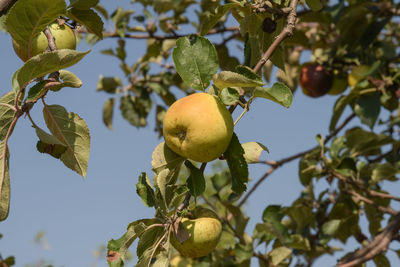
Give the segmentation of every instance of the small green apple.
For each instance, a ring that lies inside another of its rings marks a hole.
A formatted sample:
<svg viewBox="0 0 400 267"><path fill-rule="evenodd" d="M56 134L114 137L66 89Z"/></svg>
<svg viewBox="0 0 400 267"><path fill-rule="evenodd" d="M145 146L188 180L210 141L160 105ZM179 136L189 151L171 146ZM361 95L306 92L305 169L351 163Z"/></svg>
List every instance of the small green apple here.
<svg viewBox="0 0 400 267"><path fill-rule="evenodd" d="M167 146L176 153L186 158L201 162L209 162L221 156L226 150L230 142L233 132L233 121L230 113L222 103L216 96L205 93L196 93L180 99L173 103L168 110L165 115L163 123L163 133Z"/></svg>
<svg viewBox="0 0 400 267"><path fill-rule="evenodd" d="M76 50L76 36L71 28L64 24L60 25L56 22L55 22L51 24L50 23L49 27L52 34L55 39L55 43L58 49L69 49ZM44 52L48 45L48 41L44 33L42 32L33 38L31 45L31 50L30 57L37 55ZM29 59L28 55L28 51L13 40L12 42L15 53L24 61L26 61Z"/></svg>
<svg viewBox="0 0 400 267"><path fill-rule="evenodd" d="M182 256L187 257L195 258L204 256L212 252L217 245L220 239L222 231L222 226L220 221L217 216L212 210L200 207L196 207L196 209L192 212L192 216L183 218L181 222L183 226L190 234L190 238L182 243L177 240L174 234L171 234L170 241L174 248L179 251Z"/></svg>

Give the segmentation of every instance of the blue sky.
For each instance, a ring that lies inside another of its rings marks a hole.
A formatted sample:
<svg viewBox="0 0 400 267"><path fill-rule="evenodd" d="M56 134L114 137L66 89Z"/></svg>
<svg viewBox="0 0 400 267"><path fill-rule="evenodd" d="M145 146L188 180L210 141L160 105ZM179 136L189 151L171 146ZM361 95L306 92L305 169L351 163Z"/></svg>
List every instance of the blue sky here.
<svg viewBox="0 0 400 267"><path fill-rule="evenodd" d="M100 74L107 76L123 76L116 59L99 53L100 50L116 46L116 39L108 39L100 42L91 48L82 42L78 47L79 51L92 50L80 63L70 68L84 82L81 88L66 88L57 93L49 93L46 99L48 104L58 104L80 115L87 123L91 133L91 151L87 176L84 180L66 167L59 161L36 151L37 137L27 118L20 120L10 140L11 209L8 219L0 224L0 232L5 236L0 241L0 251L3 258L12 255L16 256L16 266L23 266L40 258L48 259L57 266L89 266L94 263L98 266L107 266L105 261L96 261L91 253L101 244L106 245L109 239L119 237L132 220L153 216L153 210L144 206L135 191L135 185L139 174L143 171L151 173L151 154L156 145L162 141L154 131L154 111L149 116L149 124L146 128L136 129L123 120L117 108L114 117L114 130L110 131L103 125L101 115L103 103L110 96L96 91L96 85ZM245 115L235 129L241 142L256 141L263 143L271 151L263 157L269 160L277 160L304 150L316 145L315 136L318 132L326 136L331 112L336 96L326 96L316 99L309 98L297 91L292 106L288 109L263 99L258 99L252 104L250 112ZM265 181L251 197L244 208L251 218L247 230L251 234L254 224L260 221L263 209L268 205L275 204L289 205L299 195L301 188L297 174L297 160L280 169ZM22 62L13 52L9 35L0 32L0 95L11 90L11 77L16 70L22 66ZM133 63L145 52L145 41L127 40L128 62ZM33 242L34 236L41 230L46 231L46 237L51 247L48 251ZM250 166L251 186L268 168L263 165ZM43 126L42 107L38 103L31 113L36 123ZM333 265L337 257L325 257L322 262L327 266ZM123 1L108 1L105 7L114 8ZM237 110L234 119L239 115Z"/></svg>

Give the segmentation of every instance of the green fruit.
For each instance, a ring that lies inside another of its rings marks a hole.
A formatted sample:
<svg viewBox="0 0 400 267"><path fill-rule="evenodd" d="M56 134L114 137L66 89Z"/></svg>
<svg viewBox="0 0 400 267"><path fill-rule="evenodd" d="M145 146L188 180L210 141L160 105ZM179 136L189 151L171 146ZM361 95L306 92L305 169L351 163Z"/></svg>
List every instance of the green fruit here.
<svg viewBox="0 0 400 267"><path fill-rule="evenodd" d="M187 257L195 258L204 256L212 252L217 245L220 239L222 231L222 226L220 221L217 216L214 212L210 210L205 208L198 207L194 210L192 218L183 218L181 222L183 226L190 234L190 238L182 243L177 240L174 234L171 234L170 241L172 245L175 249L179 251L182 256Z"/></svg>
<svg viewBox="0 0 400 267"><path fill-rule="evenodd" d="M60 25L56 22L55 22L51 24L50 23L49 27L52 34L55 39L55 43L58 49L71 49L76 50L76 38L73 30L66 25ZM44 33L42 31L39 35L35 36L32 40L30 57L28 57L28 51L13 40L13 47L15 52L23 61L27 61L31 57L35 56L45 51L48 45L48 41Z"/></svg>
<svg viewBox="0 0 400 267"><path fill-rule="evenodd" d="M230 142L233 132L233 121L230 113L217 97L206 93L196 93L180 99L173 103L168 110L165 115L163 123L163 133L167 146L176 153L186 158L201 162L208 162L218 158L225 152Z"/></svg>
<svg viewBox="0 0 400 267"><path fill-rule="evenodd" d="M366 65L360 65L355 67L354 67L348 77L348 85L349 83L350 87L354 87L359 81L363 79L367 76L370 69L370 67Z"/></svg>

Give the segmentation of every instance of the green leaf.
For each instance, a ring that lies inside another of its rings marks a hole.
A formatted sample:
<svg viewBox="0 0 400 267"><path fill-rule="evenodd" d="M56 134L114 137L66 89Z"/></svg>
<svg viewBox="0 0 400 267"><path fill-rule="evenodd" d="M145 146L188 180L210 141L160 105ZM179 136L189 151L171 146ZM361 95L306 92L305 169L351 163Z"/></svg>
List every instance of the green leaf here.
<svg viewBox="0 0 400 267"><path fill-rule="evenodd" d="M322 225L322 233L331 236L335 234L339 227L341 222L342 221L338 219L334 219L327 222Z"/></svg>
<svg viewBox="0 0 400 267"><path fill-rule="evenodd" d="M379 164L377 167L373 169L371 177L371 181L375 184L375 183L379 183L380 181L390 179L394 177L397 173L397 169L390 163L386 162L387 163Z"/></svg>
<svg viewBox="0 0 400 267"><path fill-rule="evenodd" d="M201 195L205 190L205 180L202 171L195 167L190 161L186 160L185 162L185 166L189 169L190 173L189 177L187 179L187 186L192 196L196 197Z"/></svg>
<svg viewBox="0 0 400 267"><path fill-rule="evenodd" d="M9 105L13 107L15 106L15 100L16 94L12 91L10 91L2 96L0 99L0 140L4 140L10 127L12 122L15 115L15 111L11 108L1 104L3 103Z"/></svg>
<svg viewBox="0 0 400 267"><path fill-rule="evenodd" d="M69 7L73 7L73 8L85 10L86 9L90 9L92 7L96 6L98 4L99 0L71 0L70 3Z"/></svg>
<svg viewBox="0 0 400 267"><path fill-rule="evenodd" d="M214 74L213 80L214 84L220 89L222 89L228 87L250 87L261 86L265 83L259 81L258 79L254 80L255 79L250 79L243 75L235 72L227 71L221 71L221 72L215 75Z"/></svg>
<svg viewBox="0 0 400 267"><path fill-rule="evenodd" d="M103 113L102 119L103 117L103 122L111 131L112 129L113 112L114 108L114 98L110 98L104 103L103 108Z"/></svg>
<svg viewBox="0 0 400 267"><path fill-rule="evenodd" d="M41 81L37 83L29 89L28 95L25 101L28 103L35 103L42 97L43 97L48 90L45 86L48 82L46 81Z"/></svg>
<svg viewBox="0 0 400 267"><path fill-rule="evenodd" d="M126 233L120 238L116 240L112 239L108 242L107 249L107 259L109 266L114 267L120 267L124 266L125 257L128 250L131 245L135 240L137 238L142 235L146 228L150 225L154 223L154 219L143 219L131 223L127 228Z"/></svg>
<svg viewBox="0 0 400 267"><path fill-rule="evenodd" d="M62 144L62 142L55 137L49 134L43 130L36 126L32 126L36 128L35 129L36 133L39 138L39 140L36 146L38 151L41 153L46 153L58 159L60 159L62 154L67 150L67 147Z"/></svg>
<svg viewBox="0 0 400 267"><path fill-rule="evenodd" d="M23 50L29 51L31 50L33 38L42 32L45 28L48 25L55 21L57 17L65 13L66 5L64 0L18 0L12 7L7 14L6 25L7 29L14 40L20 45Z"/></svg>
<svg viewBox="0 0 400 267"><path fill-rule="evenodd" d="M246 161L244 157L245 152L239 141L239 140L235 133L234 133L232 137L231 141L224 155L226 159L231 173L232 179L232 189L235 193L240 194L246 190L246 184L248 181L248 167Z"/></svg>
<svg viewBox="0 0 400 267"><path fill-rule="evenodd" d="M137 250L137 255L139 259L139 260L136 266L146 266L146 267L150 266L150 262L152 258L152 254L156 255L156 253L152 253L157 251L158 247L157 248L157 243L163 238L165 233L165 229L162 227L154 227L150 229L149 229L142 234L138 243Z"/></svg>
<svg viewBox="0 0 400 267"><path fill-rule="evenodd" d="M295 234L291 236L291 242L286 245L291 248L298 249L302 250L309 251L311 250L310 243L308 239L299 234Z"/></svg>
<svg viewBox="0 0 400 267"><path fill-rule="evenodd" d="M151 109L152 103L150 98L146 97L136 98L130 95L126 95L121 97L120 102L120 108L123 118L129 122L132 125L136 127L142 127L147 125L147 119L146 121L147 116Z"/></svg>
<svg viewBox="0 0 400 267"><path fill-rule="evenodd" d="M351 92L349 95L344 95L339 97L335 103L334 105L333 112L330 123L329 128L330 131L334 131L339 120L345 108L356 96L356 94Z"/></svg>
<svg viewBox="0 0 400 267"><path fill-rule="evenodd" d="M269 254L270 257L273 265L276 266L280 263L284 261L286 259L290 257L292 252L291 249L290 249L286 247L282 246L277 248L276 248L272 251Z"/></svg>
<svg viewBox="0 0 400 267"><path fill-rule="evenodd" d="M62 49L56 51L48 52L40 54L31 58L19 69L15 73L13 77L12 83L14 91L17 92L22 88L26 86L32 79L44 76L48 74L73 65L80 61L84 56L91 51L83 52L79 52L74 50L66 49Z"/></svg>
<svg viewBox="0 0 400 267"><path fill-rule="evenodd" d="M235 71L240 74L252 80L257 81L261 83L263 83L262 77L256 73L250 68L247 66L242 65L238 65L235 67Z"/></svg>
<svg viewBox="0 0 400 267"><path fill-rule="evenodd" d="M121 87L122 87L123 84L120 78L118 77L103 77L101 74L98 82L97 85L97 91L104 91L107 93L114 94L116 93L118 88Z"/></svg>
<svg viewBox="0 0 400 267"><path fill-rule="evenodd" d="M185 159L181 156L172 151L165 143L166 142L162 142L156 147L152 154L152 168L155 173L159 173L163 170L167 169L171 171L181 166L181 165Z"/></svg>
<svg viewBox="0 0 400 267"><path fill-rule="evenodd" d="M191 87L195 89L204 91L209 85L213 75L216 73L219 67L217 53L215 48L208 39L195 35L191 35L179 38L176 43L177 47L173 51L173 58L177 72L178 72L184 82Z"/></svg>
<svg viewBox="0 0 400 267"><path fill-rule="evenodd" d="M381 104L380 103L380 93L376 92L372 94L363 95L358 98L357 99L354 106L354 112L360 119L363 124L365 124L371 128L374 126L379 116Z"/></svg>
<svg viewBox="0 0 400 267"><path fill-rule="evenodd" d="M223 104L226 105L232 105L236 103L239 99L239 92L237 89L229 87L226 87L221 90L220 98Z"/></svg>
<svg viewBox="0 0 400 267"><path fill-rule="evenodd" d="M242 146L245 152L244 157L246 161L248 164L255 163L259 163L260 157L262 152L265 151L269 153L269 151L267 147L262 144L258 142L248 142L243 144L242 145Z"/></svg>
<svg viewBox="0 0 400 267"><path fill-rule="evenodd" d="M136 185L136 191L137 193L141 198L143 202L147 207L151 207L155 205L155 195L149 179L146 173L142 172L138 179L138 183Z"/></svg>
<svg viewBox="0 0 400 267"><path fill-rule="evenodd" d="M68 112L64 107L57 105L44 105L43 114L47 127L55 138L56 137L67 149L61 156L60 160L68 167L84 177L86 176L87 167L90 149L90 137L89 130L84 120L76 114L72 112Z"/></svg>
<svg viewBox="0 0 400 267"><path fill-rule="evenodd" d="M200 22L200 35L203 36L207 34L209 30L213 28L218 21L231 9L240 5L237 3L229 3L222 6L218 6L215 13L209 16L207 16L202 20Z"/></svg>
<svg viewBox="0 0 400 267"><path fill-rule="evenodd" d="M291 105L293 98L292 92L291 91L285 84L278 82L271 87L270 88L258 87L254 90L253 95L255 97L260 97L268 99L273 101L287 108L289 108Z"/></svg>
<svg viewBox="0 0 400 267"><path fill-rule="evenodd" d="M69 10L68 10L67 14L69 18L73 19L86 27L88 31L96 35L98 38L103 39L103 22L97 13L90 9L82 10L83 9L73 8Z"/></svg>
<svg viewBox="0 0 400 267"><path fill-rule="evenodd" d="M8 147L6 150L5 146L4 141L0 143L0 197L0 221L4 221L8 216L9 212L10 200L10 186L9 163L9 154Z"/></svg>
<svg viewBox="0 0 400 267"><path fill-rule="evenodd" d="M323 7L323 5L322 5L320 0L306 0L306 2L309 7L312 11L318 11L322 9Z"/></svg>
<svg viewBox="0 0 400 267"><path fill-rule="evenodd" d="M67 70L60 70L59 72L59 76L60 78L63 82L63 86L75 88L80 88L82 85L82 81L73 73Z"/></svg>

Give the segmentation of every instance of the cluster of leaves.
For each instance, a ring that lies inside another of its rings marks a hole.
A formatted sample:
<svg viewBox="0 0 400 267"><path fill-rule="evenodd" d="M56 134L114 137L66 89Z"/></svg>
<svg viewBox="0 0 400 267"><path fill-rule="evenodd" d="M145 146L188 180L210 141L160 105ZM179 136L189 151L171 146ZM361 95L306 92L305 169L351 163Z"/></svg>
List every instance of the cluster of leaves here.
<svg viewBox="0 0 400 267"><path fill-rule="evenodd" d="M56 92L65 87L79 88L82 84L79 78L71 72L64 69L76 64L90 51L80 52L67 49L55 50L50 48L50 50L35 56L26 61L14 74L12 78L12 90L0 98L0 220L5 220L8 215L10 202L9 149L8 141L17 122L24 114L28 115L39 139L36 145L39 152L48 154L62 161L66 166L84 177L86 175L90 144L89 130L84 120L74 113L67 111L64 107L57 105L47 105L43 99L50 91ZM53 1L49 0L20 0L11 8L5 18L5 27L15 42L30 55L32 47L32 40L58 18L67 16L83 24L90 30L102 37L103 24L98 16L92 9L99 1L82 1L78 0L72 1L68 7L64 0ZM43 104L43 119L50 133L40 128L33 120L29 113L40 99ZM27 9L30 13L29 17L25 15Z"/></svg>

